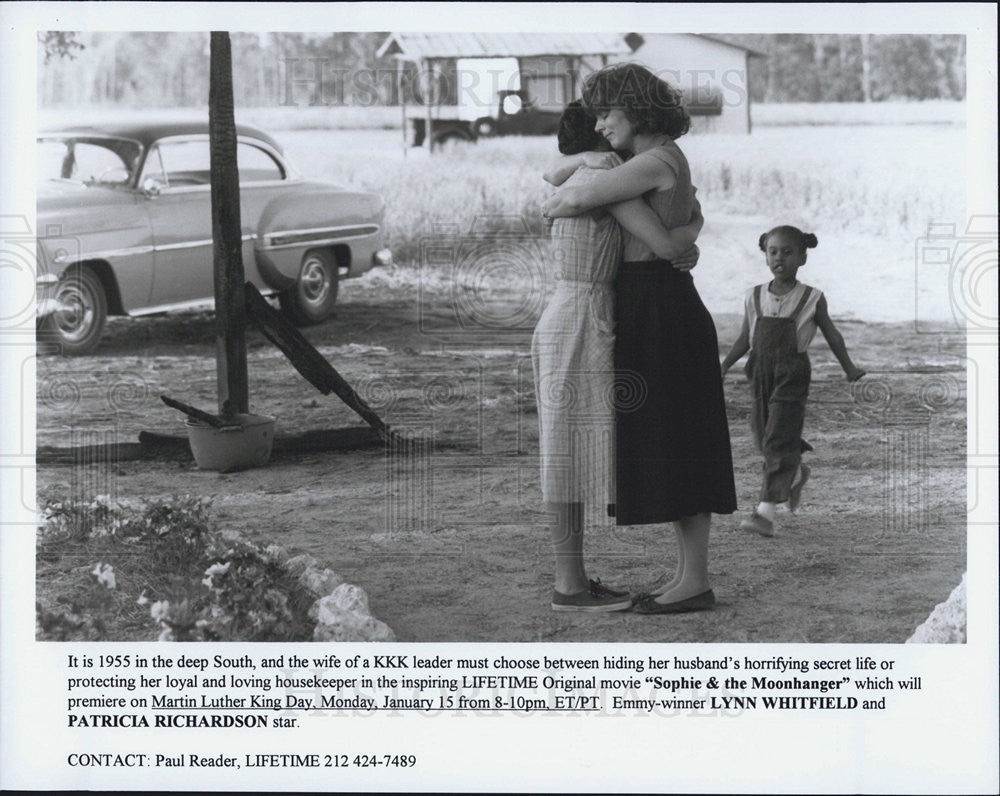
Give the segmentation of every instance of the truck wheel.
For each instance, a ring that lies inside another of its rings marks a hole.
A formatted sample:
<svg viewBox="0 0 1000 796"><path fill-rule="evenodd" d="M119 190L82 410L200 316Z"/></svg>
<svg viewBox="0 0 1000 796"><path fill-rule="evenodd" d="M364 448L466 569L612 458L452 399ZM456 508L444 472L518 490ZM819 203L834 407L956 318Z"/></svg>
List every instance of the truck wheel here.
<svg viewBox="0 0 1000 796"><path fill-rule="evenodd" d="M495 135L497 128L496 121L489 117L483 117L474 121L473 128L475 134L479 137L491 137Z"/></svg>
<svg viewBox="0 0 1000 796"><path fill-rule="evenodd" d="M317 324L331 316L338 295L339 279L337 265L333 255L326 251L317 249L308 251L303 256L299 277L295 286L279 296L281 308L295 324L304 326Z"/></svg>
<svg viewBox="0 0 1000 796"><path fill-rule="evenodd" d="M103 285L95 273L88 266L80 266L67 274L59 284L55 299L64 307L41 319L38 325L42 344L56 353L72 356L83 355L92 351L100 341L107 317L107 299Z"/></svg>

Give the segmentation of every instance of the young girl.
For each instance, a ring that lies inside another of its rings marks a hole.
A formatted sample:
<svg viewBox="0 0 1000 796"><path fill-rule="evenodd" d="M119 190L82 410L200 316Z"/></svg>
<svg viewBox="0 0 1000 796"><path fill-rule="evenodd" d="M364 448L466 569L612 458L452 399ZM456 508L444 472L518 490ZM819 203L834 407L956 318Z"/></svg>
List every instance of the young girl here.
<svg viewBox="0 0 1000 796"><path fill-rule="evenodd" d="M797 281L797 272L807 261L806 249L817 247L817 237L792 226L778 226L760 236L759 244L774 277L771 282L754 287L746 294L744 318L740 334L722 364L722 375L749 350L750 354L746 368L752 394L751 426L755 442L764 457L762 486L759 505L739 527L768 537L773 536L776 505L787 501L791 512L797 509L811 469L800 462L802 453L813 449L801 438L811 371L807 349L818 327L844 370L848 381L854 382L866 374L851 361L842 337L830 318L825 297L820 291Z"/></svg>

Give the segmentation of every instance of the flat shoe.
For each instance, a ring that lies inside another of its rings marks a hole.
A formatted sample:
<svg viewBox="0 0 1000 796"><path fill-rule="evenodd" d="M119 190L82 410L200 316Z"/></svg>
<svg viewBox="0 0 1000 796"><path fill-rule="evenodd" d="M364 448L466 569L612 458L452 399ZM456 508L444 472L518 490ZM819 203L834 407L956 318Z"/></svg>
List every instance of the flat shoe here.
<svg viewBox="0 0 1000 796"><path fill-rule="evenodd" d="M801 503L802 490L810 476L811 468L807 465L801 464L801 479L795 484L793 484L790 490L789 505L789 510L794 514Z"/></svg>
<svg viewBox="0 0 1000 796"><path fill-rule="evenodd" d="M683 600L666 603L659 603L651 597L647 597L633 605L633 612L644 614L671 614L710 610L714 607L716 602L713 591L710 589L699 594Z"/></svg>

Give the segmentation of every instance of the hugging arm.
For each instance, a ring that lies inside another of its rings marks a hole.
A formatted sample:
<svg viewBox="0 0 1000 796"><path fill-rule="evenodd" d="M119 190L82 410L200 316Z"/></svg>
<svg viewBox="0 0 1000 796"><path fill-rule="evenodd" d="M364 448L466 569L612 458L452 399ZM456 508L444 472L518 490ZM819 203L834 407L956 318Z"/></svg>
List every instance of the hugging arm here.
<svg viewBox="0 0 1000 796"><path fill-rule="evenodd" d="M575 216L592 209L617 203L641 196L651 190L668 190L676 181L675 172L657 157L637 156L618 167L600 171L594 178L583 185L567 185L560 188L543 206L543 213L553 218Z"/></svg>
<svg viewBox="0 0 1000 796"><path fill-rule="evenodd" d="M609 169L619 165L623 162L615 152L583 152L578 154L561 156L543 176L544 180L555 186L560 186L581 167L586 167L596 169Z"/></svg>
<svg viewBox="0 0 1000 796"><path fill-rule="evenodd" d="M696 210L687 225L668 230L664 228L659 217L645 201L637 198L613 204L606 208L626 230L650 247L658 257L669 260L675 260L691 250L703 224L699 206Z"/></svg>

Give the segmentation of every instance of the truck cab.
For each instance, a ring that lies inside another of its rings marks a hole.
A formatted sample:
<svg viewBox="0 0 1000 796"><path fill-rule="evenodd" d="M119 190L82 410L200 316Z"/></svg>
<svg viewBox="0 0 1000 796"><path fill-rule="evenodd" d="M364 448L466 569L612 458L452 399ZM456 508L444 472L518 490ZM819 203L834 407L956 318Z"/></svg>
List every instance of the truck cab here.
<svg viewBox="0 0 1000 796"><path fill-rule="evenodd" d="M481 117L473 123L473 130L477 137L488 137L496 135L549 135L557 133L562 110L541 109L531 98L525 89L519 90L502 90L498 92L498 104L496 117Z"/></svg>

